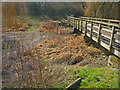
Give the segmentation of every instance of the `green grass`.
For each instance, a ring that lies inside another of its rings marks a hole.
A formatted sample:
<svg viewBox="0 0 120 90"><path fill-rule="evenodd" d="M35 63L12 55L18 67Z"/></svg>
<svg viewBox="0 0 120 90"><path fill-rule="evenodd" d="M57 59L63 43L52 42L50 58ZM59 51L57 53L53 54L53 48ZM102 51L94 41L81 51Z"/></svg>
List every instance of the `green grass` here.
<svg viewBox="0 0 120 90"><path fill-rule="evenodd" d="M118 88L118 72L113 70L111 70L104 68L91 68L93 67L81 68L81 67L77 69L73 69L72 72L76 75L75 78L75 79L79 78L83 79L82 80L80 84L80 88Z"/></svg>
<svg viewBox="0 0 120 90"><path fill-rule="evenodd" d="M80 67L68 66L67 65L66 70L70 71L69 72L68 74L72 76L71 78L72 82L66 83L62 84L64 85L58 86L57 85L52 88L54 88L59 87L57 88L67 87L67 86L78 78L81 78L82 80L79 84L79 88L118 88L119 83L118 80L118 71L108 69L104 67L100 68L94 68L90 66L84 67L82 67L78 66Z"/></svg>
<svg viewBox="0 0 120 90"><path fill-rule="evenodd" d="M44 21L49 19L49 17L47 16L28 16L26 17L22 17L22 19L19 18L21 17L17 17L17 21L20 23L25 23L29 24L27 23L32 23L32 27L31 25L27 30L29 31L34 30L39 30L40 26Z"/></svg>

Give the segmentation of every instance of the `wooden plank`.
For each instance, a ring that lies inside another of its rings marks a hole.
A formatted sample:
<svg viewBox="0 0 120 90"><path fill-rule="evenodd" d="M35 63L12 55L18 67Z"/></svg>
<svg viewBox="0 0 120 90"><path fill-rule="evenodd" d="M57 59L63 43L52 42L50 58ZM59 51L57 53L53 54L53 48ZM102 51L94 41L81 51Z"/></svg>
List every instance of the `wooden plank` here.
<svg viewBox="0 0 120 90"><path fill-rule="evenodd" d="M81 78L76 79L73 83L72 83L65 88L64 90L71 90L71 89L76 87L81 81Z"/></svg>
<svg viewBox="0 0 120 90"><path fill-rule="evenodd" d="M111 37L111 33L106 31L101 30L101 33L106 36Z"/></svg>
<svg viewBox="0 0 120 90"><path fill-rule="evenodd" d="M101 31L101 24L99 24L98 33L97 42L100 43L100 39Z"/></svg>
<svg viewBox="0 0 120 90"><path fill-rule="evenodd" d="M114 34L114 38L119 39L120 39L120 35L116 34Z"/></svg>
<svg viewBox="0 0 120 90"><path fill-rule="evenodd" d="M90 37L90 35L91 34L87 33L87 36Z"/></svg>
<svg viewBox="0 0 120 90"><path fill-rule="evenodd" d="M102 28L103 31L106 31L111 33L112 31L113 30L109 30L105 28Z"/></svg>
<svg viewBox="0 0 120 90"><path fill-rule="evenodd" d="M87 20L87 21L97 23L99 24L112 26L119 27L119 25L118 24L114 24L105 22L95 21L91 20Z"/></svg>
<svg viewBox="0 0 120 90"><path fill-rule="evenodd" d="M77 19L75 19L75 27L77 30L77 26L76 28L77 24Z"/></svg>
<svg viewBox="0 0 120 90"><path fill-rule="evenodd" d="M90 33L91 29L91 28L87 28L87 29Z"/></svg>
<svg viewBox="0 0 120 90"><path fill-rule="evenodd" d="M100 21L105 22L103 21L108 22L115 24L113 23L115 23L119 24L120 22L120 20L107 19L100 18L96 18L86 17L79 17L81 18L75 18L78 19L91 20L98 21L102 22Z"/></svg>
<svg viewBox="0 0 120 90"><path fill-rule="evenodd" d="M84 38L86 36L87 30L87 21L85 21L85 29Z"/></svg>
<svg viewBox="0 0 120 90"><path fill-rule="evenodd" d="M93 28L93 30L98 32L99 27L94 25L93 26L92 30Z"/></svg>
<svg viewBox="0 0 120 90"><path fill-rule="evenodd" d="M85 17L81 17L84 18L91 20L101 20L112 21L120 23L120 20L107 19L97 18Z"/></svg>
<svg viewBox="0 0 120 90"><path fill-rule="evenodd" d="M82 30L82 19L81 22L81 33L83 33Z"/></svg>
<svg viewBox="0 0 120 90"><path fill-rule="evenodd" d="M96 43L97 41L97 37L96 39L93 35L92 38Z"/></svg>
<svg viewBox="0 0 120 90"><path fill-rule="evenodd" d="M93 28L97 28L98 30L99 26L94 26L93 24Z"/></svg>
<svg viewBox="0 0 120 90"><path fill-rule="evenodd" d="M120 57L120 52L118 50L114 49L112 51L113 55L114 54L119 57Z"/></svg>
<svg viewBox="0 0 120 90"><path fill-rule="evenodd" d="M115 42L120 43L120 39L118 40L119 39L115 39Z"/></svg>
<svg viewBox="0 0 120 90"><path fill-rule="evenodd" d="M75 28L75 19L72 20L74 20L74 24L73 29Z"/></svg>
<svg viewBox="0 0 120 90"><path fill-rule="evenodd" d="M115 33L119 35L120 35L120 32Z"/></svg>
<svg viewBox="0 0 120 90"><path fill-rule="evenodd" d="M112 49L112 47L114 36L115 27L113 25L112 29L111 38L109 46L110 53Z"/></svg>
<svg viewBox="0 0 120 90"><path fill-rule="evenodd" d="M103 34L100 34L103 36L109 39L110 39L112 38Z"/></svg>
<svg viewBox="0 0 120 90"><path fill-rule="evenodd" d="M78 20L78 29L79 31L79 26L80 20Z"/></svg>
<svg viewBox="0 0 120 90"><path fill-rule="evenodd" d="M91 29L91 24L87 24L87 29L91 30L89 29Z"/></svg>
<svg viewBox="0 0 120 90"><path fill-rule="evenodd" d="M91 24L87 24L87 28L90 29L91 28Z"/></svg>
<svg viewBox="0 0 120 90"><path fill-rule="evenodd" d="M90 28L87 28L87 33L90 33Z"/></svg>
<svg viewBox="0 0 120 90"><path fill-rule="evenodd" d="M100 45L107 49L108 51L109 49L109 45L108 45L105 43L101 41L100 40Z"/></svg>
<svg viewBox="0 0 120 90"><path fill-rule="evenodd" d="M93 23L91 23L90 35L90 38L92 38L92 34L93 28Z"/></svg>
<svg viewBox="0 0 120 90"><path fill-rule="evenodd" d="M91 31L94 32L98 34L98 32L94 30Z"/></svg>

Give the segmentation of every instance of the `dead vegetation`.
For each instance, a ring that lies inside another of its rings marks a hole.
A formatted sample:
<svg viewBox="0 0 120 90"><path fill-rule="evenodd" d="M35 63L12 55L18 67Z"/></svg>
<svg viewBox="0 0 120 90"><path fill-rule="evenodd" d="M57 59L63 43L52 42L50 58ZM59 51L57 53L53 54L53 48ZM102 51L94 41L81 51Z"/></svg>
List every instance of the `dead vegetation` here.
<svg viewBox="0 0 120 90"><path fill-rule="evenodd" d="M68 75L69 70L68 72L65 68L66 65L73 65L84 66L89 65L95 60L90 56L92 55L101 53L100 52L100 50L92 46L88 46L85 42L84 38L82 36L78 36L74 37L69 35L70 36L62 37L58 37L54 39L50 40L46 40L37 47L33 48L31 48L20 53L23 57L23 59L22 61L17 63L12 66L14 68L19 72L15 74L16 78L20 78L20 82L18 83L17 81L18 86L21 85L21 87L26 87L24 88L33 87L44 87L49 88L47 87L52 87L57 84L58 86L67 82L69 83L70 75ZM67 80L62 80L65 79Z"/></svg>
<svg viewBox="0 0 120 90"><path fill-rule="evenodd" d="M64 33L63 29L59 26L61 22L57 21L52 21L50 20L46 22L41 26L39 31L42 32L52 32L58 34L63 34Z"/></svg>
<svg viewBox="0 0 120 90"><path fill-rule="evenodd" d="M4 32L9 32L22 31L26 31L29 27L29 26L33 25L30 23L26 24L28 23L20 23L15 26L10 27L4 26L1 27L1 30Z"/></svg>

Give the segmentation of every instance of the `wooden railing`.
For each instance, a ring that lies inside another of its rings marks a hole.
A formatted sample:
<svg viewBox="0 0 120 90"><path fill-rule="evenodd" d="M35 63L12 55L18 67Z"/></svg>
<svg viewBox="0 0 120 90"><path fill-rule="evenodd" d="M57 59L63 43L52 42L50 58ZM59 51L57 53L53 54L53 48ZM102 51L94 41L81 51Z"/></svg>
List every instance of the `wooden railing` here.
<svg viewBox="0 0 120 90"><path fill-rule="evenodd" d="M120 20L103 19L99 18L83 17L78 18L74 17L72 17L68 16L68 21L70 26L72 26L75 30L75 28L80 31L80 32L84 34L84 38L86 36L92 39L99 44L105 48L112 53L119 57L120 57Z"/></svg>

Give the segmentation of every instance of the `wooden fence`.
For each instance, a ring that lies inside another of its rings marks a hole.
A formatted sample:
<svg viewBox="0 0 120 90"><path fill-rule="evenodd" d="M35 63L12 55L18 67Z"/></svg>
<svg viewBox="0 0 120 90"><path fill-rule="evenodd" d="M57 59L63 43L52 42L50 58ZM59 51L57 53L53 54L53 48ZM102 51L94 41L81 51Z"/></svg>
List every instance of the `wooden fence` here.
<svg viewBox="0 0 120 90"><path fill-rule="evenodd" d="M120 57L120 20L103 19L99 18L83 17L78 18L74 17L72 17L68 16L68 21L70 26L72 26L75 30L75 28L85 35L86 36L90 38L105 48L112 53L119 57Z"/></svg>

